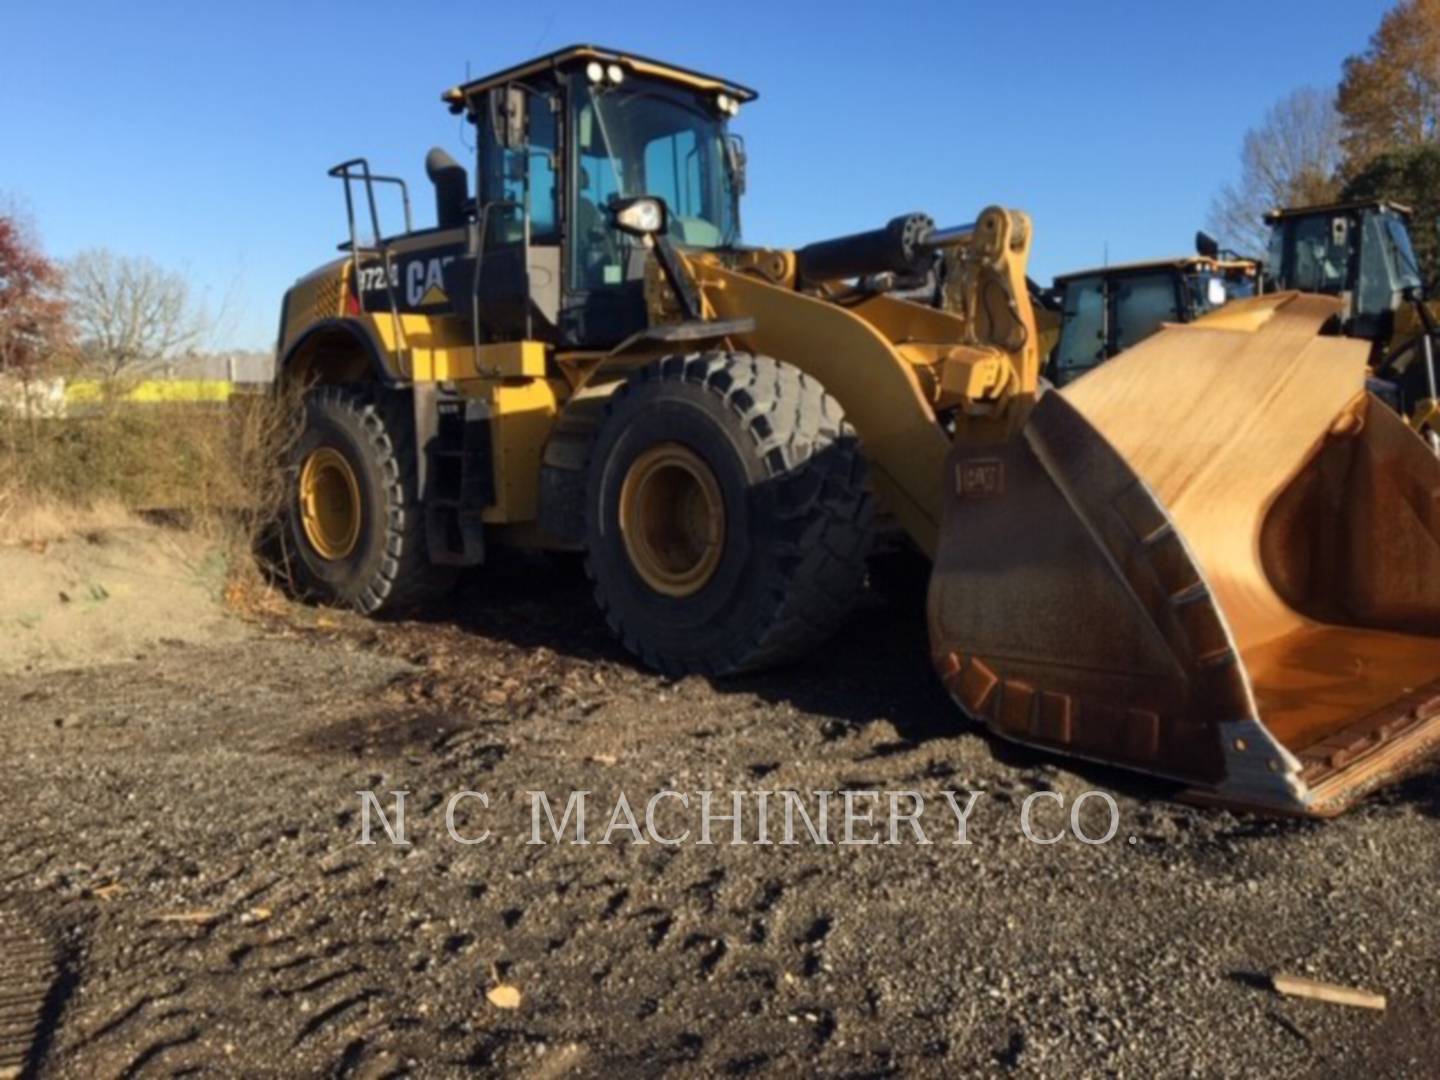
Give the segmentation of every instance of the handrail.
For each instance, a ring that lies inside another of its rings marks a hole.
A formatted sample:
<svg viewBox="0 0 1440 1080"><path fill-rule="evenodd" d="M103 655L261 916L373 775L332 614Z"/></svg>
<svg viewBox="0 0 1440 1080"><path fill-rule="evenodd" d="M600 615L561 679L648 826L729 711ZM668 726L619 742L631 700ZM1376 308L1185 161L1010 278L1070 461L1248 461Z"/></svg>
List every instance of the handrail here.
<svg viewBox="0 0 1440 1080"><path fill-rule="evenodd" d="M406 233L413 232L411 206L407 184L403 178L372 173L367 158L359 157L339 163L327 171L327 175L341 180L344 186L347 220L350 239L352 277L358 300L360 296L360 248L356 226L354 201L351 188L352 181L360 181L364 184L375 247L382 261L385 290L396 342L403 359L402 368L410 362L410 352L394 289L394 274L388 241L382 236L374 184L383 183L397 185L401 191Z"/></svg>

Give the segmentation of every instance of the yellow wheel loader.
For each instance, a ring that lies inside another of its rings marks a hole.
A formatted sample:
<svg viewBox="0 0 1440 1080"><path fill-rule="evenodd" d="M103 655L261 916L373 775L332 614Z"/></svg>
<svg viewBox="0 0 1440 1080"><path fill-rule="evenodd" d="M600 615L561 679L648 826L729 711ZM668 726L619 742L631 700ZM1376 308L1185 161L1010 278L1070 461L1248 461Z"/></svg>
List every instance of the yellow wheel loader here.
<svg viewBox="0 0 1440 1080"><path fill-rule="evenodd" d="M1197 236L1197 255L1116 265L1072 272L1055 278L1051 292L1061 317L1044 373L1056 387L1064 387L1109 359L1161 329L1167 323L1189 323L1230 302L1259 294L1261 265L1255 260L1224 253L1202 233Z"/></svg>
<svg viewBox="0 0 1440 1080"><path fill-rule="evenodd" d="M1364 395L1365 346L1318 334L1339 301L1288 293L1229 306L1221 321L1165 330L1065 390L1039 394L1041 354L1025 271L1033 230L1025 214L993 206L955 229L911 213L878 229L786 250L742 244L739 213L746 154L728 124L756 94L739 84L620 51L577 45L448 90L443 100L476 128L476 180L441 150L426 159L437 208L434 228L412 228L404 184L357 159L336 167L351 214L341 257L299 281L285 296L279 352L281 378L305 385L307 419L282 528L303 594L381 614L423 601L497 545L582 552L603 615L630 651L663 672L725 674L774 664L813 648L839 627L862 588L876 520L896 523L934 562L928 613L934 661L955 702L1004 738L1170 777L1215 800L1297 814L1328 814L1416 760L1440 738L1440 466L1402 422ZM940 308L890 295L876 282L912 280L944 259ZM374 195L393 188L406 208L406 230L383 236Z"/></svg>
<svg viewBox="0 0 1440 1080"><path fill-rule="evenodd" d="M1374 387L1440 454L1440 397L1436 375L1437 305L1423 300L1423 281L1409 233L1410 209L1382 199L1276 210L1265 216L1271 232L1266 268L1273 287L1335 296L1342 302L1334 324L1339 333L1370 343L1370 364L1378 379Z"/></svg>
<svg viewBox="0 0 1440 1080"><path fill-rule="evenodd" d="M1045 375L1061 388L1170 323L1189 323L1228 303L1268 290L1293 290L1335 296L1341 304L1325 330L1369 343L1372 378L1368 388L1403 416L1440 455L1440 394L1437 390L1437 305L1421 300L1422 280L1408 231L1409 209L1394 203L1379 200L1276 210L1265 216L1271 232L1266 264L1221 251L1216 241L1199 232L1196 256L1077 271L1058 277L1048 295L1059 314Z"/></svg>

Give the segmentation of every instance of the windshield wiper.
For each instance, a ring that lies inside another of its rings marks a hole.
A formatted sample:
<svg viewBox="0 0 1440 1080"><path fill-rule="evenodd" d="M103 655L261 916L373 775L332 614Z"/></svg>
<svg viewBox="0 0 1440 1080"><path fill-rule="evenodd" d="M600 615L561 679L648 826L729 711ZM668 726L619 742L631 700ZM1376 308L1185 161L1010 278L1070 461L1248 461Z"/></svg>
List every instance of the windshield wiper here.
<svg viewBox="0 0 1440 1080"><path fill-rule="evenodd" d="M636 194L626 190L627 179L613 150L608 127L602 107L603 95L591 93L591 101L600 130L600 137L604 144L606 157L609 162L615 181L618 195L624 199Z"/></svg>

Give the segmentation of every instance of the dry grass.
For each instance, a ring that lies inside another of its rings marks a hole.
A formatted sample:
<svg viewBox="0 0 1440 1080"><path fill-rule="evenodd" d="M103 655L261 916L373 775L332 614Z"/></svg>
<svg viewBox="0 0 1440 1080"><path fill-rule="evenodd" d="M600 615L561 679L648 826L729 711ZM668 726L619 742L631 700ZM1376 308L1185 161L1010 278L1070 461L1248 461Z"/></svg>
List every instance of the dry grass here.
<svg viewBox="0 0 1440 1080"><path fill-rule="evenodd" d="M42 546L67 537L111 530L137 524L138 518L118 500L105 498L86 505L64 504L42 498L7 484L0 491L0 546Z"/></svg>
<svg viewBox="0 0 1440 1080"><path fill-rule="evenodd" d="M261 533L274 518L284 491L281 459L295 432L296 399L257 394L236 396L227 404L155 404L113 403L67 419L39 419L0 414L0 543L38 543L158 517L198 533L221 548L232 569L232 578L258 583L252 555Z"/></svg>

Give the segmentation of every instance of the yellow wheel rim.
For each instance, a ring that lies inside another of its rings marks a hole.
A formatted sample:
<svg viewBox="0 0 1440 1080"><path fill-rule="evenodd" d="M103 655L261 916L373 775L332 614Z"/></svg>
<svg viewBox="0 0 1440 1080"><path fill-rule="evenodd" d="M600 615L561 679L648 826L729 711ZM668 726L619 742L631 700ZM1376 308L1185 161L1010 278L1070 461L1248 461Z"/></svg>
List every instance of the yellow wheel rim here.
<svg viewBox="0 0 1440 1080"><path fill-rule="evenodd" d="M726 521L720 486L709 466L694 452L680 443L668 442L651 447L636 458L626 474L620 491L619 526L630 563L648 587L663 595L679 598L695 595L711 580L722 556Z"/></svg>
<svg viewBox="0 0 1440 1080"><path fill-rule="evenodd" d="M320 447L310 453L302 464L299 482L299 498L303 528L307 539L317 554L329 561L344 559L352 553L358 541L361 525L361 500L358 481L350 462L338 451L329 447Z"/></svg>

